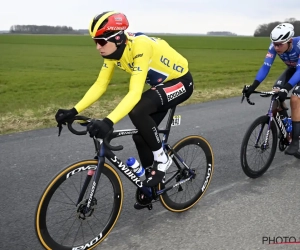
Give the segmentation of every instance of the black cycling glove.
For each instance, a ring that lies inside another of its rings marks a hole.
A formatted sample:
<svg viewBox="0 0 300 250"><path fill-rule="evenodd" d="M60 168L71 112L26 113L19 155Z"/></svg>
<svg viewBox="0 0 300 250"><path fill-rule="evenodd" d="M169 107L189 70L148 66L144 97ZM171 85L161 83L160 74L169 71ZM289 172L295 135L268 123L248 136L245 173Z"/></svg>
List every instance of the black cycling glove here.
<svg viewBox="0 0 300 250"><path fill-rule="evenodd" d="M278 94L278 99L280 102L284 102L287 97L287 96L289 92L293 87L291 84L287 83L280 89L280 90Z"/></svg>
<svg viewBox="0 0 300 250"><path fill-rule="evenodd" d="M58 124L62 124L66 125L66 123L67 121L72 119L73 118L78 114L77 110L73 107L73 108L68 110L64 109L59 109L56 114L55 117L56 120Z"/></svg>
<svg viewBox="0 0 300 250"><path fill-rule="evenodd" d="M248 99L250 96L255 90L259 85L261 83L257 80L255 80L252 85L248 86L248 88L246 88L243 92Z"/></svg>
<svg viewBox="0 0 300 250"><path fill-rule="evenodd" d="M104 120L94 120L89 123L87 127L87 131L89 132L90 136L90 137L94 137L104 139L113 127L113 123L110 119L106 118L102 119Z"/></svg>

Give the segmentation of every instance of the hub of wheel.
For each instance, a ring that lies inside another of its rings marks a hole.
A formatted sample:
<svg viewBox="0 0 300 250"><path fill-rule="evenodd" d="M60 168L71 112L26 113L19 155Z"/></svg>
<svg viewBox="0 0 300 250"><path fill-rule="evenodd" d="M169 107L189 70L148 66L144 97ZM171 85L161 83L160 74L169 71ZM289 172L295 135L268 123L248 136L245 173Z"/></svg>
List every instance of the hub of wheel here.
<svg viewBox="0 0 300 250"><path fill-rule="evenodd" d="M91 202L90 208L87 208L88 199L85 200L78 204L77 209L77 215L79 219L84 220L88 217L89 217L93 214L94 210L94 208L97 204L97 202L96 198L93 198Z"/></svg>

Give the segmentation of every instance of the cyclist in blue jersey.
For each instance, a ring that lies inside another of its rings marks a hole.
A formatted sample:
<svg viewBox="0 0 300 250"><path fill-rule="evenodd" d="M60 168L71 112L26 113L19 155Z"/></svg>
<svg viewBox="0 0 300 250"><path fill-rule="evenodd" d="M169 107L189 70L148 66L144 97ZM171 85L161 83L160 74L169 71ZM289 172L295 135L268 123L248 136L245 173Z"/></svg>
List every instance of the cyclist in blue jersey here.
<svg viewBox="0 0 300 250"><path fill-rule="evenodd" d="M273 90L278 90L279 94L278 98L280 102L284 102L289 92L294 88L292 94L290 103L291 105L291 113L293 130L292 131L292 142L286 150L285 153L289 155L293 155L297 153L299 149L300 123L300 37L294 37L294 26L289 23L283 23L276 26L272 31L270 35L271 43L263 64L259 70L252 85L249 86L244 92L246 97L249 97L253 92L266 77L268 74L277 54L287 67L276 81L273 87ZM279 112L283 118L288 116L286 109Z"/></svg>

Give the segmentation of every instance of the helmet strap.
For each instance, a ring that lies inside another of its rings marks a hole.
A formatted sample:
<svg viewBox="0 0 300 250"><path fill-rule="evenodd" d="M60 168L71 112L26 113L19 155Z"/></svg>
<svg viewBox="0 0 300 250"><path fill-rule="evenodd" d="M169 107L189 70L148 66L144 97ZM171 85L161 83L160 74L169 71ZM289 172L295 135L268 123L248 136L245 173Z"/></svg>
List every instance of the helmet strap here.
<svg viewBox="0 0 300 250"><path fill-rule="evenodd" d="M288 47L286 51L283 53L285 53L291 50L291 48L292 42L290 40L288 43Z"/></svg>

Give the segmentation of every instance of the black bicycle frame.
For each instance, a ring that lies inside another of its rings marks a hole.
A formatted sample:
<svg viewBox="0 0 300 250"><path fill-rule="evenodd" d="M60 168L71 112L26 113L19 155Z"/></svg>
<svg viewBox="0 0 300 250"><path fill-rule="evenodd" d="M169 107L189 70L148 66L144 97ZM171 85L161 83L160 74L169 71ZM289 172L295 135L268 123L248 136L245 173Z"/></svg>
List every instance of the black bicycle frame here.
<svg viewBox="0 0 300 250"><path fill-rule="evenodd" d="M142 180L133 173L112 151L108 146L111 140L119 137L124 136L133 135L138 133L138 129L128 129L124 130L117 130L112 133L107 139L105 143L101 140L98 140L94 138L94 142L96 151L96 157L94 158L98 160L97 168L94 173L94 177L91 189L86 208L89 212L94 195L97 186L101 175L102 169L104 167L105 159L106 158L137 187L141 189L144 194L149 197L156 197L156 195L160 195L169 190L191 179L194 176L192 175L188 178L178 182L174 185L164 189L160 190L155 193L153 188L144 187ZM188 170L189 168L183 160L170 146L167 142L168 140L172 122L176 107L169 110L170 111L166 126L164 129L158 129L158 133L163 135L162 144L164 149L171 152ZM81 202L83 198L92 176L88 174L85 181L80 193L78 200L77 205ZM173 161L178 167L179 171L182 169L179 164L173 156ZM121 150L124 148L121 146L117 146L119 149L116 150ZM171 176L174 177L178 172Z"/></svg>
<svg viewBox="0 0 300 250"><path fill-rule="evenodd" d="M273 112L275 101L278 102L276 95L273 95L271 99L271 101L269 109L267 115L270 119L269 120L268 126L268 130L265 141L264 142L264 148L266 148L266 146L268 143L271 126L273 120L273 118L279 130L283 137L282 138L286 139L288 134L284 125L281 119L280 115L278 111L277 110L275 118L274 116L274 110ZM257 137L255 145L257 145L262 133L263 129L264 126L262 126L259 133L258 137ZM287 99L289 99L288 97Z"/></svg>

